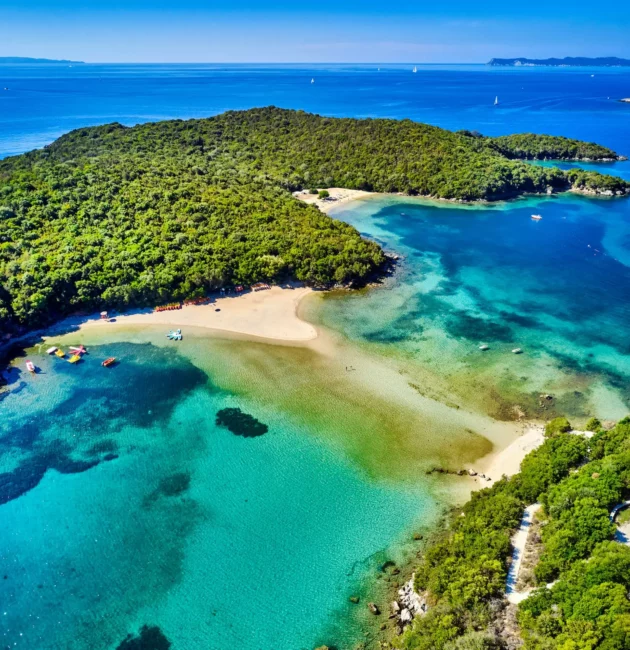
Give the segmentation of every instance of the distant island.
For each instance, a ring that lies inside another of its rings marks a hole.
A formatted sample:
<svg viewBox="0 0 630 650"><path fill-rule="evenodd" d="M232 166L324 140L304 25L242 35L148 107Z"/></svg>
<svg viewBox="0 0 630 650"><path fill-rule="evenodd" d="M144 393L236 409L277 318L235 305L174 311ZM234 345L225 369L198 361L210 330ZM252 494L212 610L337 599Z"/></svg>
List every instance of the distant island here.
<svg viewBox="0 0 630 650"><path fill-rule="evenodd" d="M0 57L0 64L31 64L35 63L40 64L80 64L85 63L82 61L64 60L60 60L41 58L19 57Z"/></svg>
<svg viewBox="0 0 630 650"><path fill-rule="evenodd" d="M226 286L293 279L320 286L366 281L387 262L379 245L361 238L359 231L294 198L292 191L331 187L422 196L458 201L499 200L530 193L548 194L570 190L613 197L630 194L630 182L590 171L527 164L526 159L617 160L619 154L603 146L560 137L528 134L492 138L466 131L457 133L409 120L333 118L270 107L245 111L232 111L207 119L166 121L127 127L117 124L75 130L43 149L0 161L0 332L37 327L79 310L152 305L201 297L209 291Z"/></svg>
<svg viewBox="0 0 630 650"><path fill-rule="evenodd" d="M575 57L536 59L521 57L519 58L494 58L489 61L488 65L493 66L544 66L561 67L565 66L570 67L584 67L588 66L605 67L630 67L630 60L616 57L600 57L596 58L584 57Z"/></svg>

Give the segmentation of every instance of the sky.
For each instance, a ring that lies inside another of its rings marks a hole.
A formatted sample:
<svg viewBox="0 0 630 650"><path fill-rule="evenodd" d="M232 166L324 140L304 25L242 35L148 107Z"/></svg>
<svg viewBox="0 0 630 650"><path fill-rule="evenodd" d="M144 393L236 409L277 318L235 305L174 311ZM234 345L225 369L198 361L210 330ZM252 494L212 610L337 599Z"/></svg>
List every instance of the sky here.
<svg viewBox="0 0 630 650"><path fill-rule="evenodd" d="M606 56L630 57L630 2L615 0L602 4L575 0L570 3L531 3L491 0L461 1L335 0L255 2L251 0L156 0L0 0L0 55L71 59L89 62L392 62L436 63L440 62L483 63L493 57Z"/></svg>

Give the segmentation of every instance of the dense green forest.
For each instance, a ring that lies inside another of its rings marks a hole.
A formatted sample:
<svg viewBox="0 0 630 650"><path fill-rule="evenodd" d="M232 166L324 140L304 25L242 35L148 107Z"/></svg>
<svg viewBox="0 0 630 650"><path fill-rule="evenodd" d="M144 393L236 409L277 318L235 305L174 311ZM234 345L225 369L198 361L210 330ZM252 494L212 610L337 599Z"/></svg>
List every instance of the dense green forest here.
<svg viewBox="0 0 630 650"><path fill-rule="evenodd" d="M525 650L622 650L630 648L630 547L613 539L615 526L609 519L610 510L630 495L630 418L623 419L612 429L605 431L597 420L591 420L586 428L596 432L592 438L568 432L570 425L562 418L548 424L544 445L529 453L522 464L520 473L474 494L449 527L426 551L416 574L416 590L428 592L430 608L427 614L418 618L397 642L405 650L486 650L513 647L513 639L506 639L504 591L510 554L510 537L518 526L524 507L537 501L543 505L540 514L542 546L533 572L539 587L518 606L517 620Z"/></svg>
<svg viewBox="0 0 630 650"><path fill-rule="evenodd" d="M334 119L295 111L267 108L227 113L208 119L151 123L129 128L116 124L73 131L46 148L0 161L0 330L38 326L79 309L145 305L197 296L227 284L293 278L320 285L364 280L385 262L378 245L363 240L355 229L293 198L291 190L336 186L464 200L495 199L530 192L562 191L573 186L624 194L630 186L622 180L590 172L567 172L511 160L497 150L493 139L477 138L409 121ZM546 138L547 147L565 151L564 138Z"/></svg>
<svg viewBox="0 0 630 650"><path fill-rule="evenodd" d="M604 160L611 161L623 158L610 149L594 143L590 143L567 138L527 133L489 138L490 144L499 152L509 158L533 160L587 160L600 161Z"/></svg>

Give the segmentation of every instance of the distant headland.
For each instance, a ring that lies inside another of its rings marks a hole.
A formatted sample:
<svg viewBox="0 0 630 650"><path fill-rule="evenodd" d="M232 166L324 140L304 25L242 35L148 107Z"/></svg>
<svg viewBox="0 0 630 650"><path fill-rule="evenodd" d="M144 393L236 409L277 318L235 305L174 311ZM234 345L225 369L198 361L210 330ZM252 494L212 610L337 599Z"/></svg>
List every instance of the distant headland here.
<svg viewBox="0 0 630 650"><path fill-rule="evenodd" d="M545 59L531 59L522 57L520 58L494 58L489 61L487 65L496 66L551 66L555 67L568 66L587 66L610 67L626 67L630 66L630 60L616 57L600 57L596 58L584 57L549 58Z"/></svg>
<svg viewBox="0 0 630 650"><path fill-rule="evenodd" d="M64 60L60 60L41 58L19 57L0 57L0 64L71 64L80 64L85 63L82 61Z"/></svg>

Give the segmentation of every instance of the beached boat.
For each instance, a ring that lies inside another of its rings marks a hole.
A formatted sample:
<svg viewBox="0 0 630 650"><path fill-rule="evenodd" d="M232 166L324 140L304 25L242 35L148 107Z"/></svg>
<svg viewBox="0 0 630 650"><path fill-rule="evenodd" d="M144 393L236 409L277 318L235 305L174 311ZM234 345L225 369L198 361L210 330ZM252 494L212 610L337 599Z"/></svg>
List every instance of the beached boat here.
<svg viewBox="0 0 630 650"><path fill-rule="evenodd" d="M70 351L77 355L80 355L88 353L87 352L86 348L82 345L81 346L75 347L76 346L71 346L69 347Z"/></svg>
<svg viewBox="0 0 630 650"><path fill-rule="evenodd" d="M52 355L56 353L58 349L58 348L54 346L50 348L45 352L49 355Z"/></svg>
<svg viewBox="0 0 630 650"><path fill-rule="evenodd" d="M109 367L113 366L116 362L116 358L114 357L110 357L103 361L102 364L103 367Z"/></svg>
<svg viewBox="0 0 630 650"><path fill-rule="evenodd" d="M58 349L54 352L55 356L56 356L60 358L64 358L66 356L62 349Z"/></svg>
<svg viewBox="0 0 630 650"><path fill-rule="evenodd" d="M74 364L79 363L77 362L81 361L81 356L78 354L74 354L68 359L69 363Z"/></svg>
<svg viewBox="0 0 630 650"><path fill-rule="evenodd" d="M26 364L26 369L31 373L35 374L36 372L36 368L34 364L29 360L27 360L25 366Z"/></svg>
<svg viewBox="0 0 630 650"><path fill-rule="evenodd" d="M533 220L538 221L542 220L542 216L541 215L533 214L531 216L532 221Z"/></svg>

